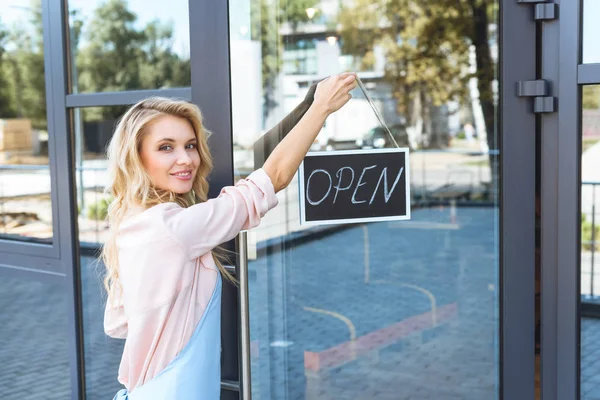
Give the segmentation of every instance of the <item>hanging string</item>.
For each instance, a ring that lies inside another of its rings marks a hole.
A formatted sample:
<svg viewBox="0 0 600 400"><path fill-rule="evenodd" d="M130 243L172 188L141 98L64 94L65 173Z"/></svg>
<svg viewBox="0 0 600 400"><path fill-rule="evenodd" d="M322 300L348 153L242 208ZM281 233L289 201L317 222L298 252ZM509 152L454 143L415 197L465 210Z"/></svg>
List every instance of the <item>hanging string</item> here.
<svg viewBox="0 0 600 400"><path fill-rule="evenodd" d="M378 110L374 104L363 83L357 75L356 79L359 87L365 96L369 104L373 110L377 118L390 137L395 146L398 148L401 147L397 143L390 130L384 121L381 115Z"/></svg>

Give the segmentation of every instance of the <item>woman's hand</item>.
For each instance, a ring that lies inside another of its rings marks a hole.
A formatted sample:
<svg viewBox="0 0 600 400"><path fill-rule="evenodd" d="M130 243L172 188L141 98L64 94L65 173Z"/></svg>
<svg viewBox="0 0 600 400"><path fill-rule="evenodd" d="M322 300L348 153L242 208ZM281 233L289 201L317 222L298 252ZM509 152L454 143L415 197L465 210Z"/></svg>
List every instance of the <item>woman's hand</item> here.
<svg viewBox="0 0 600 400"><path fill-rule="evenodd" d="M313 106L324 112L328 115L338 110L351 99L350 91L357 87L356 74L351 72L346 72L335 76L331 76L320 82L317 86L314 96Z"/></svg>

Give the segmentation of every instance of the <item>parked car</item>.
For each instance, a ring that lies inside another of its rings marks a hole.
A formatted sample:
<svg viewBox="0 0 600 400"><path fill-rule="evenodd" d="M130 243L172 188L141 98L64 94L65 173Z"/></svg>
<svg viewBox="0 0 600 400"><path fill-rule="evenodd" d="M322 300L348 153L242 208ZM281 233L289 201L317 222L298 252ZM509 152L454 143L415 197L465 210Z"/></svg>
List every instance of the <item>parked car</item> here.
<svg viewBox="0 0 600 400"><path fill-rule="evenodd" d="M396 147L389 134L385 128L380 126L371 129L360 139L356 140L356 144L359 148L366 149L374 148L375 149ZM394 125L389 127L394 139L399 147L410 147L408 134L405 125Z"/></svg>
<svg viewBox="0 0 600 400"><path fill-rule="evenodd" d="M362 148L357 144L358 140L337 140L329 139L326 144L324 148L328 151L339 150L353 150Z"/></svg>

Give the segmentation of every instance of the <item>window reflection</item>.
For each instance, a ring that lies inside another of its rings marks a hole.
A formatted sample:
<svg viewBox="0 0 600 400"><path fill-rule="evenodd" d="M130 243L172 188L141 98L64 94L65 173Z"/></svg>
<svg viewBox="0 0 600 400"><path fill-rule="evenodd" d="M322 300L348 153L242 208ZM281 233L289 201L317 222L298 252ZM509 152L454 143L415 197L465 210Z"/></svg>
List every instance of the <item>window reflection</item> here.
<svg viewBox="0 0 600 400"><path fill-rule="evenodd" d="M111 399L122 386L117 379L117 374L125 341L108 337L104 332L103 322L106 294L102 285L102 280L104 272L104 265L95 258L84 256L81 260L81 278L83 313L84 353L85 357L86 391L87 397L91 399Z"/></svg>
<svg viewBox="0 0 600 400"><path fill-rule="evenodd" d="M30 281L3 276L0 280L0 341L2 345L0 353L0 375L3 380L0 386L0 394L2 398L10 398L23 393L34 399L60 400L70 398L71 394L67 328L68 324L66 301L66 289L62 284Z"/></svg>
<svg viewBox="0 0 600 400"><path fill-rule="evenodd" d="M52 241L52 214L50 198L50 181L48 153L48 129L46 117L46 107L41 2L38 0L29 2L0 2L0 238L27 240L48 243Z"/></svg>
<svg viewBox="0 0 600 400"><path fill-rule="evenodd" d="M125 112L128 106L77 108L73 110L76 162L76 183L77 187L79 240L85 256L81 257L81 276L86 384L86 390L88 398L111 398L121 387L116 378L124 343L123 341L110 338L105 335L103 325L104 308L106 296L103 286L103 279L105 271L104 265L96 256L98 247L104 243L108 234L107 209L111 198L104 193L107 182L107 172L106 147L114 132L118 118Z"/></svg>
<svg viewBox="0 0 600 400"><path fill-rule="evenodd" d="M158 0L95 0L69 0L69 18L71 51L74 62L74 92L96 92L190 86L190 81L188 0L177 0L166 3Z"/></svg>
<svg viewBox="0 0 600 400"><path fill-rule="evenodd" d="M356 89L349 104L328 118L311 150L318 151L377 149L397 145L411 149L412 221L306 227L299 223L298 186L296 181L278 194L279 206L267 214L259 227L248 233L250 312L253 395L260 398L350 399L359 398L397 399L400 392L405 398L459 398L496 399L499 393L498 370L498 192L497 67L498 55L496 1L473 2L469 7L460 2L375 2L371 0L230 0L232 107L235 170L240 177L261 166L266 134L302 102L313 83L327 76L350 70L357 71L395 140L383 129L363 93Z"/></svg>
<svg viewBox="0 0 600 400"><path fill-rule="evenodd" d="M598 372L594 355L598 353L598 345L597 336L600 331L600 186L600 85L583 86L582 95L582 117L581 200L581 263L580 268L581 278L581 313L582 317L581 326L581 399L590 400L597 398L600 393L600 385L596 379Z"/></svg>

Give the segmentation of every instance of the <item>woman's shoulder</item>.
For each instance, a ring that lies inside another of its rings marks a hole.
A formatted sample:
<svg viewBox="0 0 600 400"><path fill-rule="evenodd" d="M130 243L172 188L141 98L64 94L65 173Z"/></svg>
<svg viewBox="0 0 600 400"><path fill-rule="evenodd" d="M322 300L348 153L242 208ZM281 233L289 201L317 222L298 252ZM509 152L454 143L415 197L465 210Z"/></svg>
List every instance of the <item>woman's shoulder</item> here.
<svg viewBox="0 0 600 400"><path fill-rule="evenodd" d="M119 231L128 230L141 226L146 227L155 225L159 226L164 224L164 215L174 211L180 210L184 209L181 206L174 202L165 202L146 208L139 206L132 207L128 210L119 226Z"/></svg>
<svg viewBox="0 0 600 400"><path fill-rule="evenodd" d="M147 208L140 206L134 206L130 207L125 215L124 220L125 221L138 218L139 219L146 218L151 215L153 216L173 210L182 209L180 205L174 202L163 202L165 203L160 203Z"/></svg>
<svg viewBox="0 0 600 400"><path fill-rule="evenodd" d="M121 249L156 243L161 243L160 249L170 243L174 245L180 246L179 242L167 227L168 214L170 210L182 209L181 206L175 203L162 203L146 209L142 208L134 209L130 210L119 225L117 236L117 241L118 245Z"/></svg>

